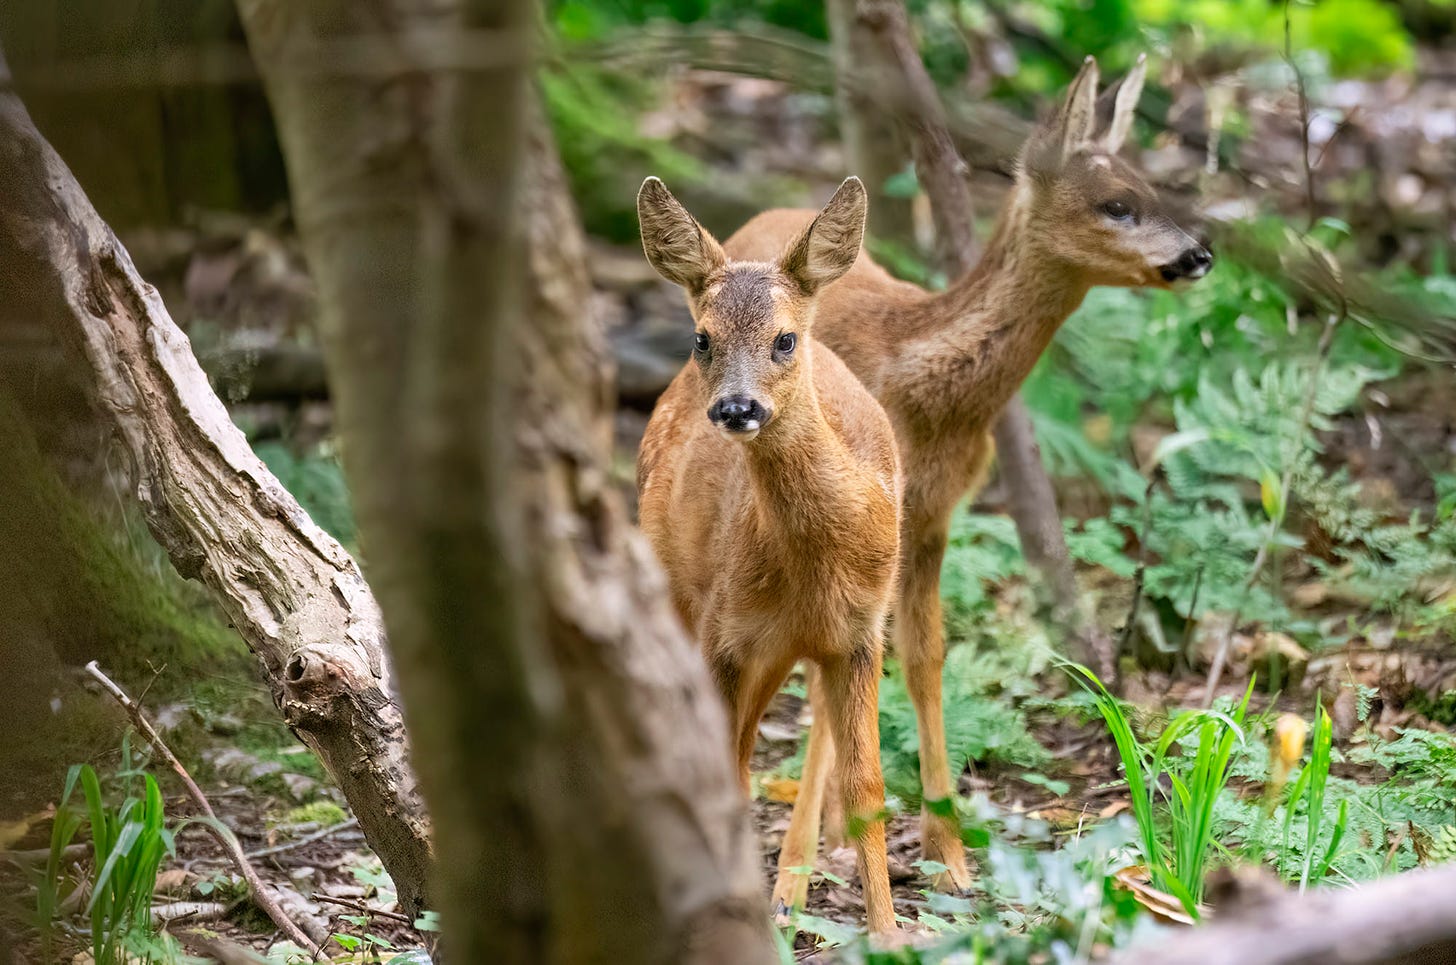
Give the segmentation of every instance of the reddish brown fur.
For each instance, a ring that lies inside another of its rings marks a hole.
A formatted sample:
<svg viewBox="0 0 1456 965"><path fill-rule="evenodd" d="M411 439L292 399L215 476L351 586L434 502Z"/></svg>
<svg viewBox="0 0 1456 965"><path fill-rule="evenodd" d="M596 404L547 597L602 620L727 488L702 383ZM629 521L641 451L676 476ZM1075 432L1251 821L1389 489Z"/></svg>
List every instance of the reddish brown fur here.
<svg viewBox="0 0 1456 965"><path fill-rule="evenodd" d="M1019 174L979 265L943 293L933 294L892 277L862 252L848 273L823 293L819 303L817 334L875 394L894 424L905 484L902 519L901 575L893 631L919 721L923 789L927 802L949 799L955 790L945 748L940 691L944 649L938 580L951 514L958 500L979 486L992 452L989 433L993 420L1020 385L1057 330L1093 285L1166 286L1161 270L1197 245L1163 210L1154 192L1133 168L1115 156L1141 86L1141 64L1124 84L1110 136L1091 140L1097 72L1090 58L1060 113L1026 145ZM770 257L803 227L811 213L776 209L754 218L724 244L728 255L743 259ZM970 881L956 821L935 816L929 808L922 815L924 855L950 869L938 884L965 887ZM1137 223L1118 223L1100 207L1110 201L1125 201L1135 213ZM796 849L812 858L814 842L797 841ZM804 785L825 779L822 773L805 774ZM800 834L809 834L809 821L797 819Z"/></svg>
<svg viewBox="0 0 1456 965"><path fill-rule="evenodd" d="M862 236L865 194L858 181L847 182L807 235L805 223L762 261L732 262L656 182L648 181L640 204L646 253L662 273L686 287L699 334L708 336L711 353L697 352L658 401L644 438L638 465L641 522L667 572L675 607L698 639L728 706L741 782L748 791L750 761L760 716L798 659L815 662L823 711L834 732L845 810L865 823L856 841L871 930L894 931L882 822L884 788L879 766L877 704L884 622L897 581L899 482L893 432L881 407L837 357L810 336L816 291L852 263ZM732 393L750 394L771 413L756 434L730 439L704 415L715 400ZM788 357L778 353L776 339L786 331L798 334L798 346Z"/></svg>

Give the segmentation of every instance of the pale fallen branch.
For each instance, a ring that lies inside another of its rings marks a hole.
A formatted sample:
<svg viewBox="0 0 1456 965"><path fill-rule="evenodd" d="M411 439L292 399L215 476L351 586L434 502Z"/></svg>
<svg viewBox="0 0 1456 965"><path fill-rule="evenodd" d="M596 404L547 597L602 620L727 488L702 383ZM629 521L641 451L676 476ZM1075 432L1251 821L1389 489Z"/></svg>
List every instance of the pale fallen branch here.
<svg viewBox="0 0 1456 965"><path fill-rule="evenodd" d="M34 849L11 851L0 851L0 861L5 861L19 867L27 867L47 863L51 853L49 848ZM68 845L62 852L62 859L68 862L83 859L92 853L92 846L87 843Z"/></svg>
<svg viewBox="0 0 1456 965"><path fill-rule="evenodd" d="M299 848L329 837L342 831L356 827L358 823L358 818L351 818L297 839L270 847L247 852L246 857L250 859L256 859L275 855Z"/></svg>
<svg viewBox="0 0 1456 965"><path fill-rule="evenodd" d="M254 901L292 941L311 952L317 960L322 950L283 910L272 890L260 877L243 851L236 835L221 822L204 793L144 715L138 705L113 681L105 674L94 660L86 664L86 671L121 705L137 728L180 778L189 795L208 819L205 825L226 851L249 886Z"/></svg>
<svg viewBox="0 0 1456 965"><path fill-rule="evenodd" d="M1159 942L1141 943L1111 958L1112 965L1304 965L1432 965L1456 961L1456 866L1415 871L1352 888L1320 890L1300 896L1292 892L1262 896L1256 901L1240 902L1207 926L1173 931Z"/></svg>
<svg viewBox="0 0 1456 965"><path fill-rule="evenodd" d="M157 927L164 927L171 923L183 921L192 922L214 921L224 916L230 908L229 904L221 902L177 901L152 906L149 913L152 921Z"/></svg>

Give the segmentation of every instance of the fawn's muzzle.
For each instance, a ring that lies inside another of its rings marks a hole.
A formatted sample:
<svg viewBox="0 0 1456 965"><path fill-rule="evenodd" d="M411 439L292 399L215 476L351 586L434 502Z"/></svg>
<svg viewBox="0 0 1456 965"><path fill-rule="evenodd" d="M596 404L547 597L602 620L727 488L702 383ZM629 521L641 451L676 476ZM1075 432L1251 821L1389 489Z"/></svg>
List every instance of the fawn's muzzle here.
<svg viewBox="0 0 1456 965"><path fill-rule="evenodd" d="M756 434L767 420L769 414L756 400L740 395L722 397L714 402L707 412L709 420L722 431L728 434Z"/></svg>
<svg viewBox="0 0 1456 965"><path fill-rule="evenodd" d="M1202 245L1195 245L1182 253L1177 260L1161 267L1160 272L1164 281L1171 282L1182 279L1195 280L1207 274L1212 267L1214 259L1212 253Z"/></svg>

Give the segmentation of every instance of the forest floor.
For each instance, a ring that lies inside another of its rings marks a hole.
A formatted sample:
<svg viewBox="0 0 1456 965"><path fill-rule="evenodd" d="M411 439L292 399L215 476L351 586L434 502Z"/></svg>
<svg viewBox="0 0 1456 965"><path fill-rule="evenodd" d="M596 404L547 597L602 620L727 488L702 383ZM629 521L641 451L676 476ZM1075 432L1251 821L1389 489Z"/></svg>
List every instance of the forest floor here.
<svg viewBox="0 0 1456 965"><path fill-rule="evenodd" d="M303 746L292 742L272 717L265 691L249 681L235 680L227 683L228 692L246 694L226 711L183 701L158 705L151 713L184 748L221 820L236 832L262 878L278 891L289 913L340 962L368 961L332 939L335 934L381 951L431 947L434 933L416 929L399 910L386 875L350 820L341 798ZM1127 810L1128 800L1116 752L1101 721L1041 710L1028 716L1031 735L1048 753L1048 763L1031 774L1014 767L971 764L961 775L958 791L965 796L984 796L1001 814L1046 824L1054 840L1072 837ZM168 929L198 950L198 936L217 937L261 953L280 954L280 931L251 903L233 865L207 829L193 824L177 835L177 856L163 864L156 901L180 903ZM760 790L751 808L758 837L765 892L771 887L797 781L779 775L799 745L807 709L792 683L773 703L762 724L754 768ZM816 926L797 931L794 956L801 961L830 961L819 940L837 924L847 931L861 926L864 911L851 848L819 855L806 909ZM927 909L937 910L925 876L914 867L919 859L919 814L905 810L889 818L888 838L895 907L913 941L930 942L934 931L916 923ZM1161 690L1161 706L1196 704L1203 675L1143 675L1134 687L1142 691ZM31 833L8 843L15 850L45 848L46 812L40 812ZM1306 710L1306 696L1282 695L1276 703L1261 693L1254 703L1258 710ZM196 815L197 808L184 794L170 793L166 810L174 822ZM1389 777L1379 767L1341 767L1343 775L1374 785ZM1381 729L1389 733L1412 718L1413 712L1388 708ZM1381 659L1382 667L1422 658L1394 648ZM34 943L15 949L15 962L39 962ZM1052 670L1043 683L1051 691L1072 689ZM85 965L91 958L76 945L74 963ZM1235 783L1235 792L1257 793L1257 785ZM1244 686L1233 679L1224 689L1230 696ZM1358 647L1346 655L1358 662ZM1392 842L1370 842L1383 850ZM26 895L4 895L21 903Z"/></svg>

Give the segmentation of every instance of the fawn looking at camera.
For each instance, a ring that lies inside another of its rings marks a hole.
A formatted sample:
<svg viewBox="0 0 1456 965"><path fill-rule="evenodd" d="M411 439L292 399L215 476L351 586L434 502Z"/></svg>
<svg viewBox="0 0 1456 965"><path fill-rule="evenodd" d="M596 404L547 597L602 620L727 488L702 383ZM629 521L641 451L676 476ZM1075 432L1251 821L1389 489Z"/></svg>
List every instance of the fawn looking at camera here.
<svg viewBox="0 0 1456 965"><path fill-rule="evenodd" d="M1021 152L1013 185L979 264L942 292L932 293L894 278L865 255L819 300L817 334L864 383L884 407L894 427L905 482L900 580L893 616L893 640L917 714L923 794L922 837L923 856L946 867L936 884L961 889L970 881L952 801L956 781L949 768L942 716L941 684L944 650L939 583L951 515L958 501L979 487L992 452L989 429L1054 335L1092 286L1165 287L1202 277L1212 266L1212 255L1185 230L1140 173L1116 155L1131 128L1146 69L1143 60L1098 104L1098 67L1089 57L1055 116L1036 130ZM809 212L780 210L758 215L724 244L730 258L759 258L778 250L808 222ZM812 865L819 820L796 812L785 843L798 862ZM814 786L827 776L811 753L800 789L801 808L824 797ZM790 903L802 898L802 886L782 864L777 894Z"/></svg>
<svg viewBox="0 0 1456 965"><path fill-rule="evenodd" d="M694 632L726 703L741 785L749 790L750 762L760 718L797 660L813 661L821 714L832 732L842 804L852 826L869 927L878 934L895 930L886 859L877 711L884 623L894 589L898 554L899 481L893 432L881 407L842 362L813 338L815 311L823 291L850 268L859 253L866 214L866 191L857 179L846 180L824 209L763 260L732 260L657 179L646 180L637 202L646 257L661 275L685 289L695 323L693 356L661 397L647 427L637 467L641 522L668 575L673 601L685 625Z"/></svg>

